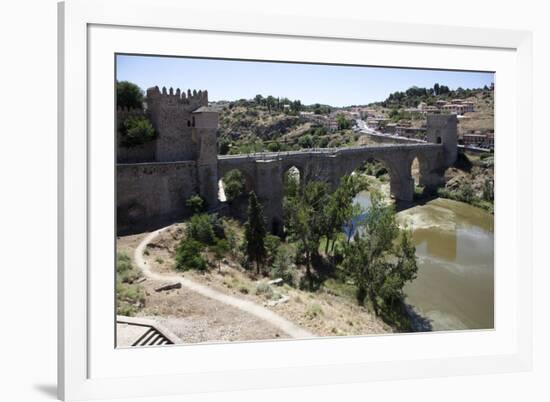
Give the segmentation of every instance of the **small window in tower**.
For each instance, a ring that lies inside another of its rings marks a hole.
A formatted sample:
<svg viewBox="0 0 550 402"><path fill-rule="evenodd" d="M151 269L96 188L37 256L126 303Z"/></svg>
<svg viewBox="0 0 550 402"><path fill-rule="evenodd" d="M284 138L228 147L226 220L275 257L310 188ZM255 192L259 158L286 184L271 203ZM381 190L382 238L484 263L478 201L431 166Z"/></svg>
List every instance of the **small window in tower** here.
<svg viewBox="0 0 550 402"><path fill-rule="evenodd" d="M195 116L193 116L192 119L192 127L195 127Z"/></svg>
<svg viewBox="0 0 550 402"><path fill-rule="evenodd" d="M438 136L437 139L437 143L440 144L442 142L441 137Z"/></svg>
<svg viewBox="0 0 550 402"><path fill-rule="evenodd" d="M187 122L187 126L190 127L191 126L191 122L189 119Z"/></svg>

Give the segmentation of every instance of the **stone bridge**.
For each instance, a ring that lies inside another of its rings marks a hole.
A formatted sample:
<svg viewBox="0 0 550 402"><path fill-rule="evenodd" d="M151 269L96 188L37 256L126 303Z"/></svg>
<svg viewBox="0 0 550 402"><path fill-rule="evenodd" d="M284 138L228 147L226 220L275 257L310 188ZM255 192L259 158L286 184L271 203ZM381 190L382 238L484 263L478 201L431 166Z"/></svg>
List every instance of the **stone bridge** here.
<svg viewBox="0 0 550 402"><path fill-rule="evenodd" d="M402 144L396 145L388 144L372 146L321 149L317 150L218 156L218 178L222 177L228 172L234 169L241 171L246 181L246 190L255 190L264 208L264 212L269 229L276 233L282 228L283 177L292 166L299 170L301 180L315 179L327 182L334 188L338 185L341 177L349 174L364 165L365 161L376 160L385 165L390 177L390 190L393 197L399 202L409 202L413 200L414 190L414 181L411 174L411 166L414 159L418 159L420 170L419 185L433 190L444 183L444 171L456 160L456 115L434 115L428 117L428 142L419 144Z"/></svg>
<svg viewBox="0 0 550 402"><path fill-rule="evenodd" d="M457 121L455 115L427 115L427 143L415 144L389 144L351 148L326 149L249 155L218 156L217 134L219 127L219 111L208 107L208 91L186 91L154 87L147 90L147 107L145 111L117 110L117 122L122 121L130 115L137 113L149 118L157 132L156 138L147 144L130 147L126 146L118 132L116 201L117 209L117 233L135 233L170 223L188 216L190 212L186 206L186 201L191 195L200 194L212 209L218 206L218 180L231 169L238 169L245 175L248 190L254 190L263 204L268 227L274 233L280 232L282 225L283 175L290 167L296 167L304 180L312 179L324 180L334 187L338 184L341 177L352 172L372 158L384 164L389 173L391 192L397 201L411 202L414 192L414 182L411 176L411 164L416 157L420 165L420 184L431 189L444 183L444 170L455 162L457 149Z"/></svg>

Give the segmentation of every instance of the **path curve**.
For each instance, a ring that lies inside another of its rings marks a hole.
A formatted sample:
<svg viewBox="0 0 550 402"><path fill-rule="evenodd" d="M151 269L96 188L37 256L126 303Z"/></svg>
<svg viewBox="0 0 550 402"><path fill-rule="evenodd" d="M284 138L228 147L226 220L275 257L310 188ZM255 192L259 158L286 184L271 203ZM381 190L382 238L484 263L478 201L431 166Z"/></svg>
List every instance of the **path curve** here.
<svg viewBox="0 0 550 402"><path fill-rule="evenodd" d="M162 274L151 271L144 258L144 251L147 245L159 235L163 231L169 227L165 227L150 233L143 239L134 251L134 262L143 272L146 277L150 279L171 282L179 282L184 287L201 295L228 305L255 316L278 328L292 338L308 338L315 337L315 335L268 309L256 303L229 295L223 293L178 275Z"/></svg>

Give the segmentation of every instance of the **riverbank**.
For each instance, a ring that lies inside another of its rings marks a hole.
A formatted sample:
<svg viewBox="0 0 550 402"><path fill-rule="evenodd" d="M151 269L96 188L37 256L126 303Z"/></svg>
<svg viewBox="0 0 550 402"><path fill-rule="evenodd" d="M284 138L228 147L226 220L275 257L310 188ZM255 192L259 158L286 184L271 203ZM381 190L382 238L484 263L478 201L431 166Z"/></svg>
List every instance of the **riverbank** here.
<svg viewBox="0 0 550 402"><path fill-rule="evenodd" d="M445 175L446 185L438 190L438 196L444 198L466 203L482 209L492 214L494 213L494 154L468 155L459 152L457 160L454 165L446 171Z"/></svg>

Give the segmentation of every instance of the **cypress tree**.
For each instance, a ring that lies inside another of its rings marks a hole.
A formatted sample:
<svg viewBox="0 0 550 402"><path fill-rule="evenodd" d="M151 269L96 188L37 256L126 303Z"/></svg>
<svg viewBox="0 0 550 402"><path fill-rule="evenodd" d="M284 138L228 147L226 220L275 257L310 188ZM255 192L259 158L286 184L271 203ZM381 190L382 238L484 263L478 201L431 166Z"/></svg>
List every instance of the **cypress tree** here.
<svg viewBox="0 0 550 402"><path fill-rule="evenodd" d="M262 208L262 207L253 191L251 191L249 196L248 219L245 225L245 233L246 249L249 260L255 262L257 273L260 274L260 268L266 256L265 239L266 235L266 231Z"/></svg>

